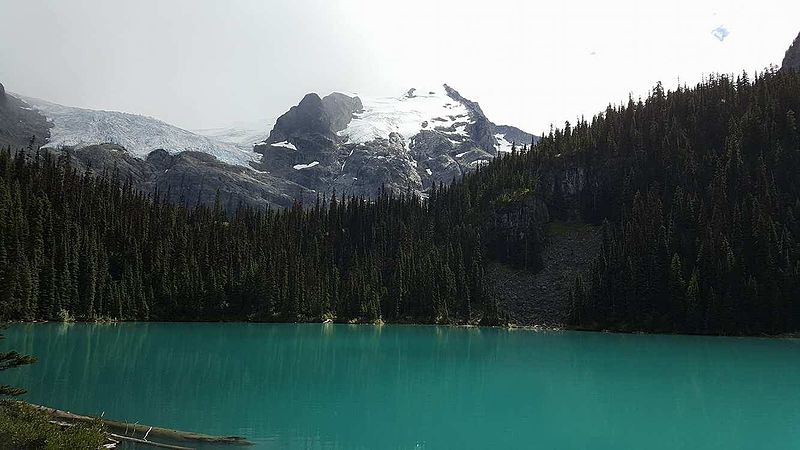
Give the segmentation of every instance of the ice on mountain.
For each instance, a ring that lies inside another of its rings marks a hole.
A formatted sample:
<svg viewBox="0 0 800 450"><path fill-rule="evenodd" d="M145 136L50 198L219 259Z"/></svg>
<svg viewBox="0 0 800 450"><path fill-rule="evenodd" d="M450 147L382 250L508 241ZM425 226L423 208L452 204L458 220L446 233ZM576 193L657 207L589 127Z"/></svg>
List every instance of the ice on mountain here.
<svg viewBox="0 0 800 450"><path fill-rule="evenodd" d="M513 143L505 139L505 134L495 134L495 138L497 142L495 146L498 152L511 152L512 150Z"/></svg>
<svg viewBox="0 0 800 450"><path fill-rule="evenodd" d="M94 110L64 106L33 98L24 99L54 124L50 131L50 139L44 147L49 148L74 147L78 148L105 143L113 143L124 147L132 156L144 159L152 150L162 149L172 154L188 151L196 151L212 155L225 163L249 167L249 163L258 160L261 156L247 147L218 141L206 136L201 136L150 117L114 111Z"/></svg>
<svg viewBox="0 0 800 450"><path fill-rule="evenodd" d="M292 167L296 170L301 170L313 167L318 165L320 163L317 161L313 161L313 162L306 164L298 164Z"/></svg>
<svg viewBox="0 0 800 450"><path fill-rule="evenodd" d="M466 134L464 122L468 123L469 111L463 104L453 101L442 87L435 89L413 89L399 97L384 97L374 98L360 96L364 109L356 114L346 128L337 134L348 138L350 142L359 143L370 142L378 138L387 138L392 131L398 133L407 141L424 129L448 129L461 122ZM457 129L457 133L463 132Z"/></svg>
<svg viewBox="0 0 800 450"><path fill-rule="evenodd" d="M228 126L224 127L189 130L196 134L209 137L218 141L244 146L251 148L258 143L264 142L269 137L269 130L271 130L275 123L275 119L263 119L252 121L240 121L232 123Z"/></svg>
<svg viewBox="0 0 800 450"><path fill-rule="evenodd" d="M293 150L297 151L297 147L293 144L287 141L282 141L276 143L270 144L272 145L270 146L287 148Z"/></svg>

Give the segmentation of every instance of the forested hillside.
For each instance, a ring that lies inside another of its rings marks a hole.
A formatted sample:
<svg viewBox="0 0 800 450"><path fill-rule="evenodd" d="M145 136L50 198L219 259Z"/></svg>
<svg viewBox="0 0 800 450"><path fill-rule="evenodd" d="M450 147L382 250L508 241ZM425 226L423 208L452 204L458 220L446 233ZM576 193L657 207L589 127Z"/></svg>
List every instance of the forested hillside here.
<svg viewBox="0 0 800 450"><path fill-rule="evenodd" d="M228 218L220 206L187 208L167 203L158 192L153 199L133 190L114 174L80 174L65 160L44 152L33 157L7 151L0 154L0 270L0 311L5 319L58 319L68 316L84 320L243 320L286 321L331 319L435 322L470 321L496 322L496 311L484 293L480 208L471 199L489 204L483 192L499 179L481 175L451 190L434 190L425 202L414 196L381 195L372 202L359 198L319 200L314 206L296 204L288 210L255 210L244 206Z"/></svg>
<svg viewBox="0 0 800 450"><path fill-rule="evenodd" d="M800 75L792 73L768 71L751 83L745 74L735 79L717 75L694 89L682 89L666 94L659 84L648 99L609 109L601 116L554 133L537 147L539 154L573 154L595 169L594 185L584 193L583 208L587 217L609 219L603 249L592 277L577 285L573 320L576 325L607 328L706 333L772 333L800 328L800 221L800 138L797 113L800 109Z"/></svg>
<svg viewBox="0 0 800 450"><path fill-rule="evenodd" d="M147 197L113 174L79 174L67 161L44 153L36 156L7 151L0 155L0 313L7 319L54 319L67 314L81 319L162 320L338 320L497 323L505 312L497 310L496 280L487 278L483 267L491 260L529 271L541 271L549 218L604 224L603 246L591 275L576 280L572 297L563 299L574 327L731 334L775 333L800 329L800 250L796 238L800 230L800 137L796 112L800 110L800 73L769 71L753 80L716 76L694 88L665 93L659 84L647 99L608 109L592 119L553 131L530 150L499 158L449 187L438 186L426 199L385 193L370 201L362 198L328 198L282 210L256 210L245 207L227 216L219 206L186 208L166 203L167 192Z"/></svg>

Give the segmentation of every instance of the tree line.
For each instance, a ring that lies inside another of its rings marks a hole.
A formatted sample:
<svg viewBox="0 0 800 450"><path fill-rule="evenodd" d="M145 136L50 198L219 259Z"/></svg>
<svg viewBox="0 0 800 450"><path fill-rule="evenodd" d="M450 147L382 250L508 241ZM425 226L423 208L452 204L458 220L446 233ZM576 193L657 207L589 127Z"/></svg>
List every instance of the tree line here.
<svg viewBox="0 0 800 450"><path fill-rule="evenodd" d="M416 196L383 192L376 198L317 199L314 205L295 204L292 208L258 210L244 205L228 216L218 202L189 208L168 203L168 193L142 194L127 180L121 180L117 171L80 174L67 157L43 151L38 153L6 150L0 154L0 320L230 320L285 321L327 320L352 321L475 322L496 323L498 311L485 292L483 227L478 204L490 205L485 187L500 181L479 181L491 175L476 175L473 180L450 189L436 186L425 200Z"/></svg>
<svg viewBox="0 0 800 450"><path fill-rule="evenodd" d="M602 113L550 131L533 147L500 157L448 186L435 186L424 199L411 194L383 192L376 198L318 198L313 205L297 203L291 208L257 210L244 205L227 215L217 203L189 208L167 203L168 193L142 194L115 172L78 172L67 157L46 153L0 151L0 319L28 320L73 317L84 320L133 320L376 321L443 323L466 322L493 324L502 320L492 286L503 281L487 279L485 265L493 260L531 271L541 270L548 218L536 205L545 203L551 215L576 215L583 221L603 225L603 247L590 274L577 278L569 300L570 325L582 328L728 334L780 333L800 328L800 222L800 137L796 112L800 110L800 74L769 69L755 76L713 76L694 87L667 91L659 83L647 98L608 108Z"/></svg>
<svg viewBox="0 0 800 450"><path fill-rule="evenodd" d="M591 275L576 281L573 297L573 324L583 327L716 334L778 333L800 329L800 215L800 138L797 113L800 109L800 74L769 69L750 80L746 73L738 77L714 76L691 89L682 88L667 93L659 83L647 99L608 109L603 114L551 134L538 147L541 153L571 155L595 170L591 187L581 198L583 214L596 221L606 220L602 252Z"/></svg>

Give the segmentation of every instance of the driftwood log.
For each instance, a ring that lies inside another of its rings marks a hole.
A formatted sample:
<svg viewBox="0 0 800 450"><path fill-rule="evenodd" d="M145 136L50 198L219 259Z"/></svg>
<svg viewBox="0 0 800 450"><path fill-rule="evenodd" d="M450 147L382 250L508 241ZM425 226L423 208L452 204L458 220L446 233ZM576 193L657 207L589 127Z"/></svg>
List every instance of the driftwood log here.
<svg viewBox="0 0 800 450"><path fill-rule="evenodd" d="M79 415L43 406L30 404L30 406L48 414L52 420L62 423L91 423L98 420L108 429L110 437L169 449L185 450L191 448L174 445L157 443L150 439L163 439L174 442L197 443L207 443L226 444L248 446L254 444L244 438L235 436L214 436L198 433L181 431L138 424L132 424L100 418ZM135 433L140 433L140 437L136 437Z"/></svg>

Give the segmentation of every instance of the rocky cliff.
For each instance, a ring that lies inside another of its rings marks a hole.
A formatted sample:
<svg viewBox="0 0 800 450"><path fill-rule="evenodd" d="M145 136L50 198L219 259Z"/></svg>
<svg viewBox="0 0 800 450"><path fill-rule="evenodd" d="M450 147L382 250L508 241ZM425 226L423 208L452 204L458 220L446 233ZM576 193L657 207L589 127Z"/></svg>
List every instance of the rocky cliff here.
<svg viewBox="0 0 800 450"><path fill-rule="evenodd" d="M273 176L242 167L222 163L212 156L201 152L189 151L173 154L160 150L153 151L144 160L133 156L123 147L115 144L99 144L78 149L66 148L57 151L69 155L74 165L84 170L90 168L96 174L117 172L122 180L131 180L139 189L151 194L156 191L174 203L190 207L199 204L213 205L218 195L223 209L232 212L241 205L248 205L259 208L291 206L295 198L312 198L310 193L302 187Z"/></svg>
<svg viewBox="0 0 800 450"><path fill-rule="evenodd" d="M45 117L25 102L6 92L4 87L0 83L0 148L7 146L15 148L21 148L31 146L38 147L47 143L52 125Z"/></svg>
<svg viewBox="0 0 800 450"><path fill-rule="evenodd" d="M798 34L794 41L785 54L782 64L782 69L800 70L800 34Z"/></svg>

